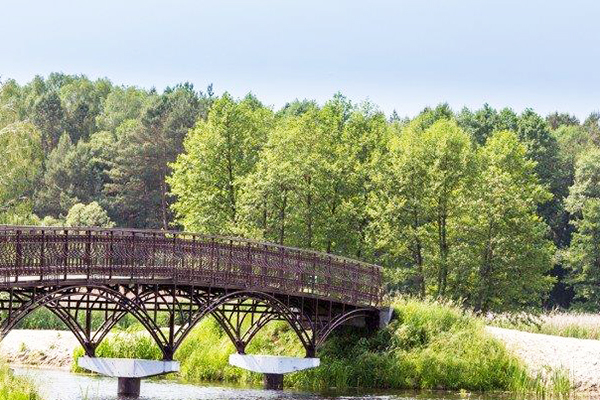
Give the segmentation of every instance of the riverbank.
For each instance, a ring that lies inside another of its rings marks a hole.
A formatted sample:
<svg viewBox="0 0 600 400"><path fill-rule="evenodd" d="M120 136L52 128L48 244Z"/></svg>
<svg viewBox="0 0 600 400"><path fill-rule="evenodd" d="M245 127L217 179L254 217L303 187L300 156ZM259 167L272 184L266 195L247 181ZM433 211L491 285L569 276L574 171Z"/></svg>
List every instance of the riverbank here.
<svg viewBox="0 0 600 400"><path fill-rule="evenodd" d="M0 342L0 357L6 362L15 366L34 366L38 368L71 369L73 361L73 355L75 350L79 345L78 341L70 331L20 329L10 331L6 337Z"/></svg>
<svg viewBox="0 0 600 400"><path fill-rule="evenodd" d="M396 318L388 327L373 334L356 328L343 329L330 338L319 353L322 363L321 368L286 375L286 387L320 391L332 388L340 389L355 388L452 390L457 391L506 391L516 393L535 393L537 397L550 394L566 395L570 393L571 383L563 370L533 369L509 343L501 336L486 328L481 320L455 306L435 302L400 299L394 302ZM174 356L181 362L180 380L191 382L223 382L259 386L263 377L228 365L228 356L235 351L229 339L213 320L209 318L202 321L191 333ZM71 365L73 354L83 354L71 332L22 330L11 332L0 346L0 353L12 363L65 368ZM133 326L125 330L110 334L97 349L98 357L161 358L161 353L148 335L140 327ZM284 323L270 323L258 334L247 349L249 353L302 356L304 351L293 331ZM576 386L581 390L597 390L597 385L588 384Z"/></svg>
<svg viewBox="0 0 600 400"><path fill-rule="evenodd" d="M330 389L367 388L410 390L414 389L491 392L535 393L537 397L553 393L564 395L570 392L570 383L560 371L552 374L530 374L524 363L486 330L482 320L463 310L450 304L410 299L399 299L393 302L396 318L388 327L373 334L356 328L342 329L330 338L319 353L321 368L285 375L285 387L319 391ZM224 382L244 384L260 384L263 377L228 365L228 356L235 351L229 339L212 319L204 319L192 332L174 356L181 362L181 379L190 382ZM160 358L160 353L147 334L130 330L107 338L97 349L97 355L103 357ZM284 323L273 323L268 325L256 336L247 349L248 353L303 356L303 350L293 331Z"/></svg>

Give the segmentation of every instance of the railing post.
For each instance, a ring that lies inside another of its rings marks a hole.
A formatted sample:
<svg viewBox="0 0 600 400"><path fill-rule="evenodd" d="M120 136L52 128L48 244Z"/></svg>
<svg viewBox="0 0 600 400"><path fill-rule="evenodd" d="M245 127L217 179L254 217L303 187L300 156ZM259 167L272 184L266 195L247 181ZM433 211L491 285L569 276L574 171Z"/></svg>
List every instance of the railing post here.
<svg viewBox="0 0 600 400"><path fill-rule="evenodd" d="M129 260L130 266L130 279L133 280L135 275L134 271L135 265L136 253L136 249L135 244L136 246L135 237L135 233L133 230L131 233L131 256Z"/></svg>
<svg viewBox="0 0 600 400"><path fill-rule="evenodd" d="M41 233L40 254L40 281L44 281L44 271L46 263L45 256L45 233L44 229L41 229Z"/></svg>
<svg viewBox="0 0 600 400"><path fill-rule="evenodd" d="M180 264L176 249L177 249L177 239L175 234L173 234L172 246L173 264L171 267L172 269L172 278L174 282L178 282L179 268L179 264Z"/></svg>
<svg viewBox="0 0 600 400"><path fill-rule="evenodd" d="M280 289L284 289L285 288L284 277L284 268L283 268L285 257L285 249L284 247L280 247L280 251L281 255L280 260L278 271Z"/></svg>
<svg viewBox="0 0 600 400"><path fill-rule="evenodd" d="M86 262L87 270L87 280L89 281L91 277L91 242L92 238L91 234L91 230L88 229L86 233L85 251L84 260L85 264Z"/></svg>
<svg viewBox="0 0 600 400"><path fill-rule="evenodd" d="M15 282L18 282L19 276L20 274L21 276L22 262L22 253L21 234L21 230L17 230L16 233L15 252Z"/></svg>
<svg viewBox="0 0 600 400"><path fill-rule="evenodd" d="M253 270L252 265L251 242L247 242L247 266L244 267L245 273L246 271L247 278L246 282L248 283L247 286L249 288L253 287Z"/></svg>
<svg viewBox="0 0 600 400"><path fill-rule="evenodd" d="M152 251L151 264L152 278L154 281L156 274L156 239L156 232L153 232L152 237Z"/></svg>
<svg viewBox="0 0 600 400"><path fill-rule="evenodd" d="M63 256L63 273L64 271L63 278L65 280L67 280L68 272L68 240L69 236L68 233L68 229L65 229L64 232Z"/></svg>
<svg viewBox="0 0 600 400"><path fill-rule="evenodd" d="M108 262L109 272L109 280L112 279L113 274L114 254L114 233L111 229L109 236L109 258Z"/></svg>

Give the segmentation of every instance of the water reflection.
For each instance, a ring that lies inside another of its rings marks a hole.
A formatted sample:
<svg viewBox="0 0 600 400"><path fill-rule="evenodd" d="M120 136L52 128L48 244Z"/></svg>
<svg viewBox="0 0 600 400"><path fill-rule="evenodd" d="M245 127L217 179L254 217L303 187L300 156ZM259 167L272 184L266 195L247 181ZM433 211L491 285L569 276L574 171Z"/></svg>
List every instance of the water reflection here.
<svg viewBox="0 0 600 400"><path fill-rule="evenodd" d="M144 380L142 383L140 400L274 400L278 399L287 400L303 400L348 399L359 400L366 399L389 400L441 399L446 400L461 399L460 395L423 393L399 393L389 394L383 393L341 394L337 393L325 394L302 393L288 390L281 392L242 388L207 386L184 384L166 380L154 381ZM66 371L56 370L28 369L16 368L15 373L33 380L45 400L116 400L117 380L113 378L75 374ZM481 397L470 395L471 400L479 399ZM492 400L491 396L485 399Z"/></svg>

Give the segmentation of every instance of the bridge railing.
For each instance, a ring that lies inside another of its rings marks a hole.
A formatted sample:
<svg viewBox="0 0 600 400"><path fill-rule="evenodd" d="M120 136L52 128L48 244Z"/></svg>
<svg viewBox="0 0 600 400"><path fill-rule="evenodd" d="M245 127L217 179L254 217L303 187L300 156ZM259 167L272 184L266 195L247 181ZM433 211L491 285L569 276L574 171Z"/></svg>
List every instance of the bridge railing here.
<svg viewBox="0 0 600 400"><path fill-rule="evenodd" d="M25 282L46 281L126 279L138 282L153 282L164 280L177 283L211 287L239 288L318 298L345 303L366 306L379 306L382 293L382 275L380 267L333 255L245 239L176 232L116 229L0 226L0 287L14 286Z"/></svg>

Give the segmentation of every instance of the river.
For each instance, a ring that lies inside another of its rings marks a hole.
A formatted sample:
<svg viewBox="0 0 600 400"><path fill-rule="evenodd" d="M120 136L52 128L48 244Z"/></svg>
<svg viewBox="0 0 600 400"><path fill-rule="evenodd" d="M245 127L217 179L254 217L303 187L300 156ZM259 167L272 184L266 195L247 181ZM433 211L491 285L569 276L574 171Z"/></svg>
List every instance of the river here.
<svg viewBox="0 0 600 400"><path fill-rule="evenodd" d="M458 395L427 393L347 393L325 394L306 393L288 390L280 392L248 388L183 384L168 380L142 380L140 400L273 400L277 399L286 400L320 400L331 399L350 400L371 399L390 400L439 399L450 400L462 398ZM117 380L113 378L76 374L62 370L34 369L14 368L16 374L31 379L37 386L44 400L116 400ZM471 395L472 400L480 397ZM493 398L485 397L490 400Z"/></svg>

